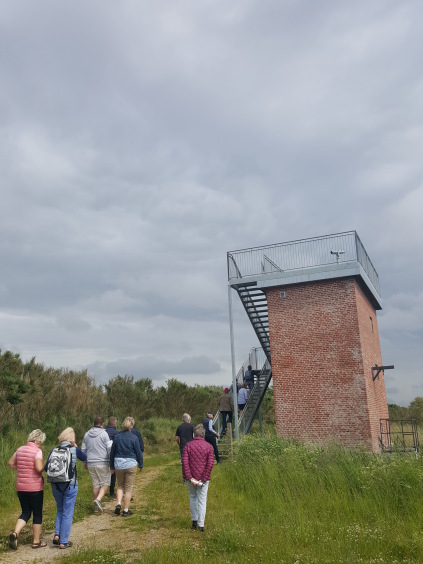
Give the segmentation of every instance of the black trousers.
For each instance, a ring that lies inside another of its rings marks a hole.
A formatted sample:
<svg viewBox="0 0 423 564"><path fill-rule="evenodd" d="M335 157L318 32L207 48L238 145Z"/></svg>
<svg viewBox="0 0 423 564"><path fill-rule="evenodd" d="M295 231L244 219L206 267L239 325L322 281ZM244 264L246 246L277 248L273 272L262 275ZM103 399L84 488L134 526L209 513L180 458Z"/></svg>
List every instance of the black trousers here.
<svg viewBox="0 0 423 564"><path fill-rule="evenodd" d="M222 419L222 435L224 431L225 433L226 431L227 424L227 420L228 418L228 422L232 424L232 411L221 411Z"/></svg>
<svg viewBox="0 0 423 564"><path fill-rule="evenodd" d="M110 487L109 491L110 495L114 495L115 494L116 480L116 473L112 473L114 474L111 474Z"/></svg>
<svg viewBox="0 0 423 564"><path fill-rule="evenodd" d="M43 490L35 492L26 492L18 491L17 493L21 506L22 513L19 518L27 522L33 513L33 524L42 524L43 496Z"/></svg>
<svg viewBox="0 0 423 564"><path fill-rule="evenodd" d="M205 436L205 440L212 445L214 452L215 458L218 463L220 462L219 454L217 445L216 436L210 433L206 433Z"/></svg>

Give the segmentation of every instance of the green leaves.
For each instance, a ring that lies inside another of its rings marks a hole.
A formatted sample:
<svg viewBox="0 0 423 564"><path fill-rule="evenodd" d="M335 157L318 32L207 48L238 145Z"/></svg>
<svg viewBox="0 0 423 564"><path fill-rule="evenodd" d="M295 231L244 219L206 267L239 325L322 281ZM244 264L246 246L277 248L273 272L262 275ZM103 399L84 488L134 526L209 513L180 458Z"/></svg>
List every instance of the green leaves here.
<svg viewBox="0 0 423 564"><path fill-rule="evenodd" d="M0 397L2 401L5 401L11 405L15 405L23 402L29 387L23 379L23 377L13 373L10 369L7 368L0 371Z"/></svg>

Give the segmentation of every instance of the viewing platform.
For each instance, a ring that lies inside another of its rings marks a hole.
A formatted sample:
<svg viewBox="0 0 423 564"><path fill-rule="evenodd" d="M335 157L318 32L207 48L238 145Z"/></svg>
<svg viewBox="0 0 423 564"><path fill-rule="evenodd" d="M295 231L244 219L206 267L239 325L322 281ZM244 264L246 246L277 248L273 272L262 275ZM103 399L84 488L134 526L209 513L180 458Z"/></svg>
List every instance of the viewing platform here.
<svg viewBox="0 0 423 564"><path fill-rule="evenodd" d="M246 249L227 252L228 272L228 281L230 286L236 289L246 285L254 284L257 289L311 282L329 279L355 277L368 296L376 310L382 309L382 304L380 292L379 277L356 231L341 233Z"/></svg>

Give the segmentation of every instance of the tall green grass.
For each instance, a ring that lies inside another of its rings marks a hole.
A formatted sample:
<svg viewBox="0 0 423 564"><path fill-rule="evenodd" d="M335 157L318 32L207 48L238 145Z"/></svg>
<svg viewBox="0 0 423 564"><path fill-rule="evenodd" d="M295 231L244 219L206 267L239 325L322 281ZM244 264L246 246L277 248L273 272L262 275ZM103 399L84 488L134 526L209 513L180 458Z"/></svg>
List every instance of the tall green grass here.
<svg viewBox="0 0 423 564"><path fill-rule="evenodd" d="M231 483L236 504L243 516L243 532L253 545L259 544L261 553L270 559L276 553L288 558L311 559L318 561L355 561L384 558L388 561L403 558L405 554L418 560L423 556L423 542L419 539L423 513L421 501L423 492L423 467L421 461L409 456L398 455L383 457L365 452L350 451L334 446L328 449L317 448L273 438L259 440L246 438L240 445L236 461L228 467L226 479Z"/></svg>
<svg viewBox="0 0 423 564"><path fill-rule="evenodd" d="M128 526L139 533L139 545L128 547L128 553L114 555L106 551L80 550L66 556L73 562L142 562L147 564L173 562L196 563L211 560L222 562L348 563L423 563L423 461L410 454L381 455L344 449L335 445L325 449L269 436L248 436L236 444L234 459L214 467L210 483L205 534L192 531L187 487L182 484L180 464L167 464L160 476L145 488L142 495L147 502L146 508L134 514ZM173 449L174 422L159 420L153 430L158 441L156 453L145 463L156 466L179 458ZM163 541L161 547L149 548L143 541L154 530ZM90 499L89 487L77 497Z"/></svg>
<svg viewBox="0 0 423 564"><path fill-rule="evenodd" d="M142 562L202 562L210 558L217 558L221 562L337 562L379 562L423 562L423 463L412 456L394 455L387 457L364 452L348 451L336 446L326 449L310 447L272 437L247 437L239 444L234 461L222 464L214 468L209 491L208 513L206 519L206 533L182 537L177 546L166 546L143 553ZM167 506L162 517L165 528L173 527L179 532L188 531L190 524L188 494L177 482L177 468L168 468L169 478L151 486L150 493L153 508L160 513L160 499L165 498Z"/></svg>

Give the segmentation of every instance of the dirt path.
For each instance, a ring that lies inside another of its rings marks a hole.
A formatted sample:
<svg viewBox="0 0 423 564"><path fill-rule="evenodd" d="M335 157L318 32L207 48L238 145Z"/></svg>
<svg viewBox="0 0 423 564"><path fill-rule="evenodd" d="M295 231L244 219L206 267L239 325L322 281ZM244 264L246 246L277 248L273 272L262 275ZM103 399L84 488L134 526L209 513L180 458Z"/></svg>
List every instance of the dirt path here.
<svg viewBox="0 0 423 564"><path fill-rule="evenodd" d="M72 551L84 548L101 549L113 549L116 553L125 552L129 548L134 550L134 557L140 557L136 552L137 546L146 549L161 545L165 542L170 542L172 534L164 529L152 528L144 532L131 530L123 526L123 518L114 516L115 500L110 500L106 497L103 501L104 514L94 514L77 523L73 524L70 539L73 543L73 547L66 550L61 550L56 546L52 544L53 533L44 535L44 539L47 543L47 547L34 550L30 544L18 546L17 552L10 551L0 555L0 563L16 564L38 562L46 563L59 561L62 557L71 555ZM144 489L153 481L160 477L164 470L169 464L160 467L144 468L142 473L137 475L134 490L134 501L130 508L137 512L142 512L146 505L146 501L143 495Z"/></svg>

